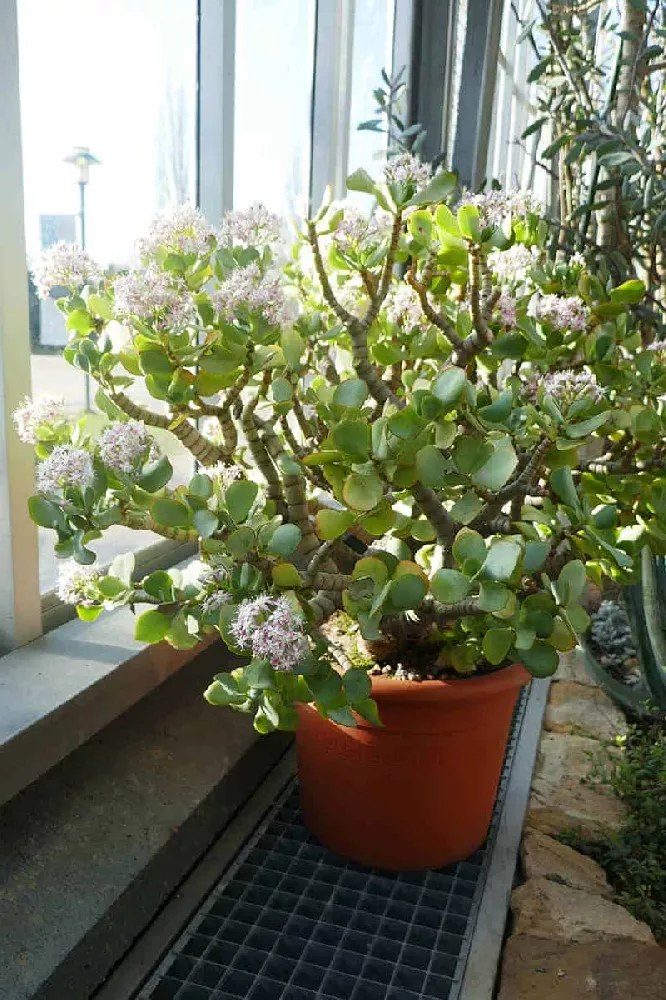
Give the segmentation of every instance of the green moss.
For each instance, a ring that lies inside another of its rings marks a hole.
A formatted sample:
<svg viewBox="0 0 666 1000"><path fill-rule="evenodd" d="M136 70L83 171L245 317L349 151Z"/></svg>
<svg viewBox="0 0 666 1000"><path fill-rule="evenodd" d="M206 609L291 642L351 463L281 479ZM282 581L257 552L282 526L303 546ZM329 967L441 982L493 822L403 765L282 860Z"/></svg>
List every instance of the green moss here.
<svg viewBox="0 0 666 1000"><path fill-rule="evenodd" d="M376 661L370 656L359 648L358 638L354 636L351 646L349 658L352 663L355 667L369 668L376 665Z"/></svg>
<svg viewBox="0 0 666 1000"><path fill-rule="evenodd" d="M627 808L627 818L619 831L609 836L608 842L585 842L573 829L557 838L593 858L603 866L617 894L617 900L637 918L647 923L660 941L666 940L666 732L659 723L632 727L622 756L609 756L605 769L610 785Z"/></svg>
<svg viewBox="0 0 666 1000"><path fill-rule="evenodd" d="M330 630L337 635L337 641L344 651L347 658L354 667L368 669L376 665L376 660L359 647L358 624L348 615L344 612L339 612L330 618L328 624Z"/></svg>

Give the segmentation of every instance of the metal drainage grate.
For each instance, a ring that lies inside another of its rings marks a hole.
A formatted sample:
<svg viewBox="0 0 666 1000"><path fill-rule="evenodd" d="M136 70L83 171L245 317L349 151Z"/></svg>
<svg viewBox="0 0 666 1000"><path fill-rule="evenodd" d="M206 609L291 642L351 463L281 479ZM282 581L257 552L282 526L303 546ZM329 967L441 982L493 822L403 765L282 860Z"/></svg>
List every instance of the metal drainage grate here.
<svg viewBox="0 0 666 1000"><path fill-rule="evenodd" d="M300 819L297 785L293 782L241 852L139 995L138 1000L415 1000L457 1000L518 735L526 702L525 690L517 705L490 833L485 846L466 861L439 870L392 875L342 861L317 844Z"/></svg>

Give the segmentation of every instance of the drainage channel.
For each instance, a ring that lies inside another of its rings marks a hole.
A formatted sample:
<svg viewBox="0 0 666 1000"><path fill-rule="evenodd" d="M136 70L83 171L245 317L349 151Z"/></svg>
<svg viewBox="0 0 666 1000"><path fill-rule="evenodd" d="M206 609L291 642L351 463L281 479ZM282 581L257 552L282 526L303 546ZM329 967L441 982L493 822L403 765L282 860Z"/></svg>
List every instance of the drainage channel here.
<svg viewBox="0 0 666 1000"><path fill-rule="evenodd" d="M521 735L526 714L539 715L534 731L540 730L540 701L532 684L530 693L523 692L516 707L498 795L487 842L468 860L436 871L389 874L342 861L317 843L301 822L296 781L292 780L232 862L141 990L134 994L135 1000L424 1000L480 1000L486 993L467 989L469 957L475 958L474 978L479 978L478 951L487 952L486 965L496 966L526 800L525 781L531 779L531 764L527 768L518 793L523 806L510 824L519 831L507 840L505 808L508 796L515 802L515 782L510 781L516 758L523 756ZM493 915L497 941L474 948L475 927L486 918L488 879L501 913ZM493 856L499 836L503 858L499 873ZM532 763L534 747L524 747Z"/></svg>

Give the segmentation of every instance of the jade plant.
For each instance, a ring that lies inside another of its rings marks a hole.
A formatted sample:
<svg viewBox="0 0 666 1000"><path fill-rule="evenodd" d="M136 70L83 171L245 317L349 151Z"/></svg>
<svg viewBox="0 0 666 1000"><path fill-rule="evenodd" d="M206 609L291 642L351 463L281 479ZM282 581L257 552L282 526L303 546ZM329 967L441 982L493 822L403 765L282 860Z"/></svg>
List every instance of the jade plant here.
<svg viewBox="0 0 666 1000"><path fill-rule="evenodd" d="M343 609L367 644L381 651L409 643L420 666L437 664L438 676L465 677L520 662L535 676L550 675L590 622L580 602L587 579L631 579L644 544L666 553L666 483L663 479L665 344L642 348L631 311L645 291L636 279L612 288L587 273L582 258L552 261L543 250L550 234L537 206L522 194L497 192L459 197L453 177L402 153L389 161L379 181L358 170L348 181L349 190L369 195L369 212L330 202L299 226L296 240L284 246L280 221L260 205L228 215L216 229L191 207L158 219L138 248L139 264L127 274L107 278L84 252L61 245L46 251L36 271L37 287L56 298L71 334L65 358L96 381L98 407L109 420L100 433L68 419L58 400L27 401L15 417L20 436L37 447L37 491L29 506L36 524L55 530L62 567L58 593L86 620L125 604L137 612L136 638L188 648L217 632L243 665L216 678L205 694L209 701L252 713L259 732L296 726L298 703L313 703L325 717L351 727L359 716L378 724L368 670L341 657L326 637L328 619ZM185 570L159 571L138 579L129 556L100 571L90 544L113 524L198 544L199 558ZM172 466L152 434L155 427L171 433L199 463L188 483L174 483ZM155 403L137 402L136 385Z"/></svg>

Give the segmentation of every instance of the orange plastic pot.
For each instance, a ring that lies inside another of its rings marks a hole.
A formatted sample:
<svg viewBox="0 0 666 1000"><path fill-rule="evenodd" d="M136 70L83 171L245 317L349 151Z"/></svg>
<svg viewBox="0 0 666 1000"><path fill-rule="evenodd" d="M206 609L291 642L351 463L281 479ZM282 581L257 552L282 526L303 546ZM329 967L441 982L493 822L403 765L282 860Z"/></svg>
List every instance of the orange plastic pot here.
<svg viewBox="0 0 666 1000"><path fill-rule="evenodd" d="M377 729L360 719L358 728L345 728L324 719L311 705L299 705L300 725L296 735L302 812L305 822L315 836L333 853L371 867L393 870L436 868L468 857L483 843L490 823L513 712L520 688L529 681L529 674L518 664L485 676L443 681L410 682L381 677L373 678L372 696L376 699L384 728Z"/></svg>

